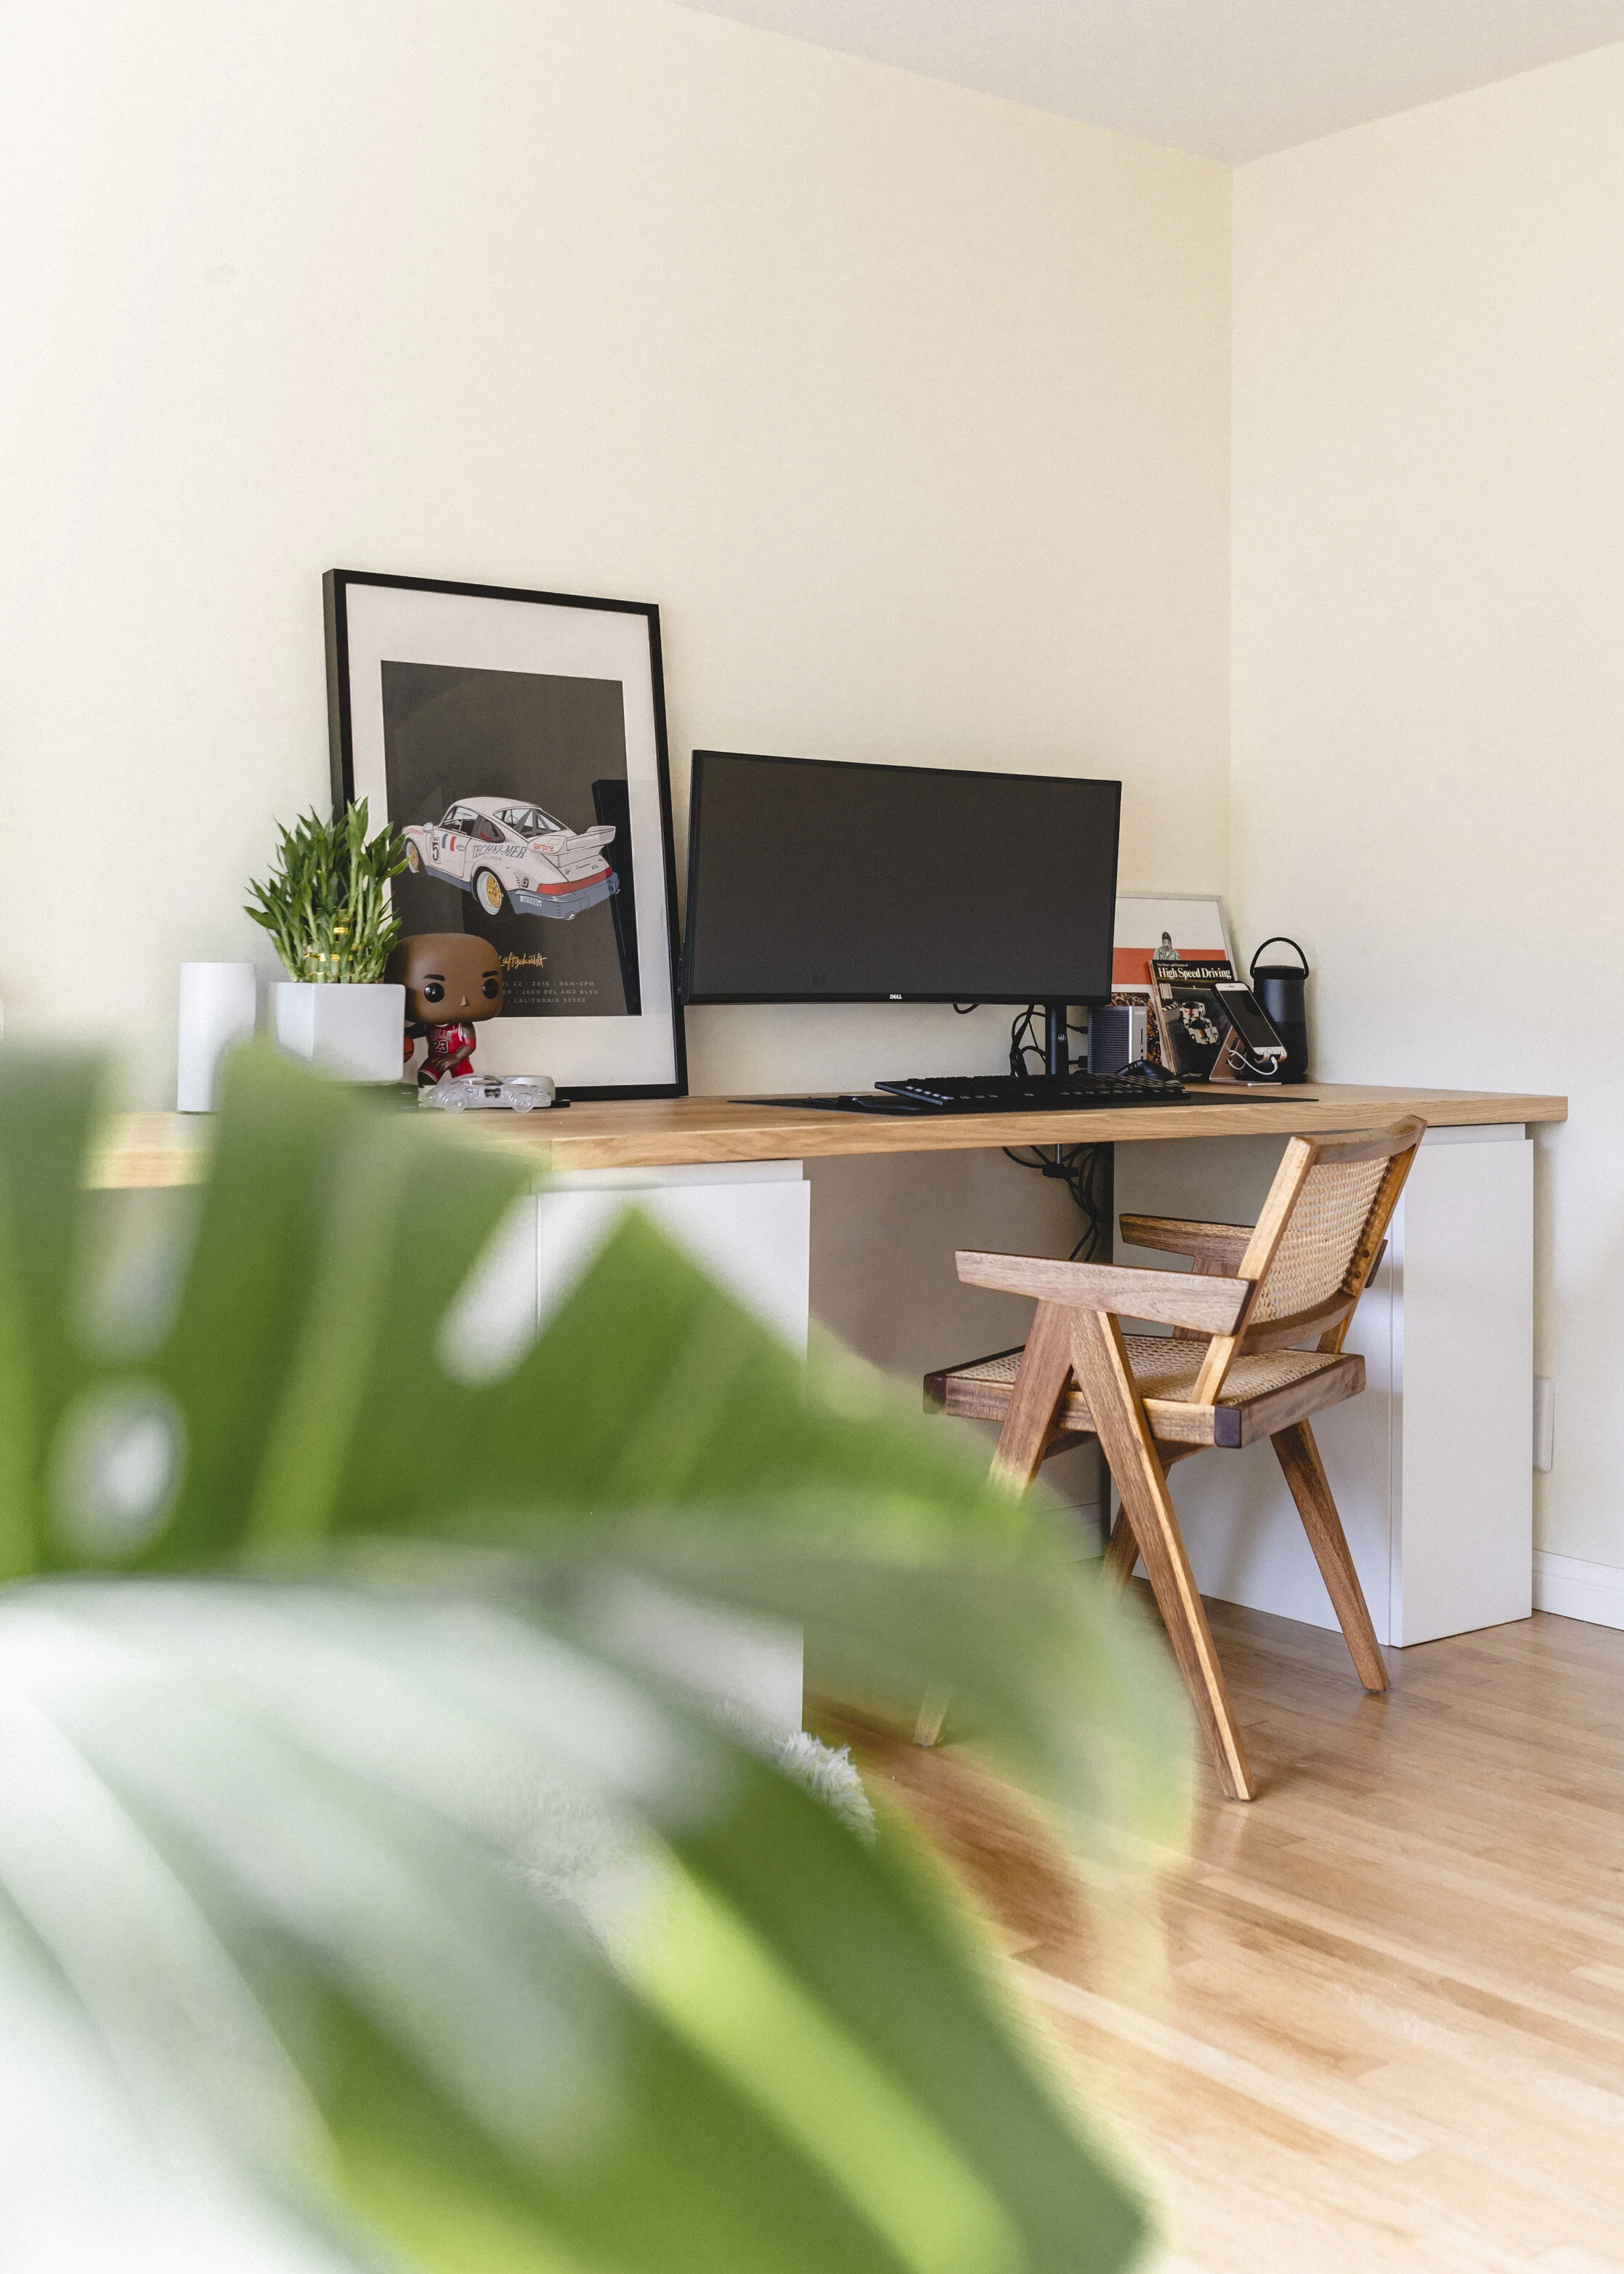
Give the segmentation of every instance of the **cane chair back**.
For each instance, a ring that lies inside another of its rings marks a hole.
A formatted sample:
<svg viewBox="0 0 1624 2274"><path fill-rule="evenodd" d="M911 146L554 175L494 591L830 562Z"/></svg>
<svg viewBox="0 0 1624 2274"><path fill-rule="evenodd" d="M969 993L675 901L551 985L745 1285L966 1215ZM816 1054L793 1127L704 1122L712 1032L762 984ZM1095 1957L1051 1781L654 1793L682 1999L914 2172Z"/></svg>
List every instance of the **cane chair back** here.
<svg viewBox="0 0 1624 2274"><path fill-rule="evenodd" d="M1251 1295L1234 1332L1212 1337L1192 1394L1196 1403L1214 1403L1238 1356L1314 1338L1318 1350L1340 1352L1355 1309L1384 1243L1388 1224L1425 1126L1415 1118L1387 1132L1335 1145L1294 1137L1288 1145L1261 1213L1236 1268L1236 1276L1253 1282Z"/></svg>
<svg viewBox="0 0 1624 2274"><path fill-rule="evenodd" d="M1351 1292L1348 1276L1387 1173L1387 1162L1380 1159L1348 1163L1319 1160L1310 1169L1301 1186L1294 1210L1250 1311L1250 1321L1259 1324L1308 1312L1337 1294Z"/></svg>

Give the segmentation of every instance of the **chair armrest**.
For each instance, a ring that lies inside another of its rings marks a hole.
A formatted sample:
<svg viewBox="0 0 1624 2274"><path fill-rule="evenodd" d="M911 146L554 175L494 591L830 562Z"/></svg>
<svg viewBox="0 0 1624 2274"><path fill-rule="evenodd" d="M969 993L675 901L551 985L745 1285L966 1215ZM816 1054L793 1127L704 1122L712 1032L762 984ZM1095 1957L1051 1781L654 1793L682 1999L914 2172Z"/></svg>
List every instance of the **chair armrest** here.
<svg viewBox="0 0 1624 2274"><path fill-rule="evenodd" d="M1222 1276L1232 1276L1237 1269L1253 1231L1253 1226L1124 1214L1119 1218L1120 1234L1125 1244L1188 1256Z"/></svg>
<svg viewBox="0 0 1624 2274"><path fill-rule="evenodd" d="M1217 1335L1232 1333L1252 1293L1252 1281L1146 1269L1082 1263L1041 1258L962 1251L955 1257L961 1283L1001 1290L1083 1310L1114 1313Z"/></svg>

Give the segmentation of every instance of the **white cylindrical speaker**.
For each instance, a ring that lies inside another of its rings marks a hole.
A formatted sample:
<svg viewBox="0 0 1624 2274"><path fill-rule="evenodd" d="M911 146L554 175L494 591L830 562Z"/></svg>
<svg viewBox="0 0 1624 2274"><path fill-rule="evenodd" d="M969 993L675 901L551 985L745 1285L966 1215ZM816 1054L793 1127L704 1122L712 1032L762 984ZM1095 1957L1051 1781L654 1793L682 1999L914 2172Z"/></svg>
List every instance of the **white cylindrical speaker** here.
<svg viewBox="0 0 1624 2274"><path fill-rule="evenodd" d="M232 1046L252 1040L255 1028L256 986L254 966L246 962L184 962L180 967L177 1106L181 1112L206 1112L214 1111L219 1070L222 1058Z"/></svg>

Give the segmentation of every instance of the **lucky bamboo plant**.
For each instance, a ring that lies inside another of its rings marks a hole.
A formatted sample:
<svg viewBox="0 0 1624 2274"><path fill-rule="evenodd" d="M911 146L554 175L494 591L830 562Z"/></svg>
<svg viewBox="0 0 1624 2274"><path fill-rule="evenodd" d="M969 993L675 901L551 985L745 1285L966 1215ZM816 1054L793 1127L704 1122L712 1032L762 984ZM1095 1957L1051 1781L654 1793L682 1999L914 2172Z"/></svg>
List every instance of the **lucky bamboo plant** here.
<svg viewBox="0 0 1624 2274"><path fill-rule="evenodd" d="M387 827L368 839L368 802L362 799L327 823L313 810L280 832L277 863L266 881L252 880L245 912L270 933L288 976L297 982L368 983L381 981L390 951L401 935L401 922L391 914L387 883L405 868L404 841Z"/></svg>
<svg viewBox="0 0 1624 2274"><path fill-rule="evenodd" d="M100 1192L94 1068L0 1052L0 2202L14 2274L118 2266L185 2274L1107 2274L1139 2258L1147 2227L1138 2195L1057 2089L998 1981L996 1956L896 1818L866 1839L636 1639L660 1600L816 1625L827 1674L853 1701L892 1716L944 1688L962 1727L1086 1835L1162 1842L1177 1834L1184 1715L1156 1650L953 1439L837 1354L806 1367L634 1215L515 1350L471 1358L447 1323L482 1313L481 1259L523 1200L528 1166L389 1114L270 1055L232 1060L204 1181L161 1194Z"/></svg>

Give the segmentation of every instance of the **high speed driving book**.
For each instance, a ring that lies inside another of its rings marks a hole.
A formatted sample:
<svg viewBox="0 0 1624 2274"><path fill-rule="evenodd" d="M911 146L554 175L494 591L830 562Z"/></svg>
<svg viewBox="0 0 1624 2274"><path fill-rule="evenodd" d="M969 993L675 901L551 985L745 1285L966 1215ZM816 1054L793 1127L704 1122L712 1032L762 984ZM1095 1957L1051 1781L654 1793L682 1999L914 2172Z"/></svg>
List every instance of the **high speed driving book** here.
<svg viewBox="0 0 1624 2274"><path fill-rule="evenodd" d="M1214 1075L1229 1024L1212 990L1216 982L1234 980L1235 973L1227 955L1190 960L1164 950L1151 955L1152 998L1163 1063L1182 1080L1207 1081Z"/></svg>

